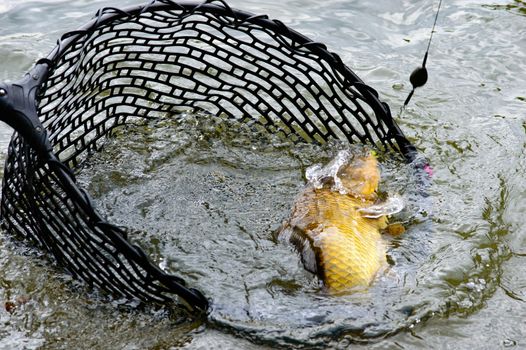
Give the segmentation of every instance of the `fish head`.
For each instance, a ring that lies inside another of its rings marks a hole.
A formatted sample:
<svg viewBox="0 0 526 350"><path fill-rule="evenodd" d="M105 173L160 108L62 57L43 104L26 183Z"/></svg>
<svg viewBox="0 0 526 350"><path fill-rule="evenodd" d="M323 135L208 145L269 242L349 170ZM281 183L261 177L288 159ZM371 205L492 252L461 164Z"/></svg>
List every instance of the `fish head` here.
<svg viewBox="0 0 526 350"><path fill-rule="evenodd" d="M380 172L377 159L373 152L368 152L367 154L354 157L350 162L340 168L337 174L345 191L349 194L361 198L370 199L376 196L380 179Z"/></svg>

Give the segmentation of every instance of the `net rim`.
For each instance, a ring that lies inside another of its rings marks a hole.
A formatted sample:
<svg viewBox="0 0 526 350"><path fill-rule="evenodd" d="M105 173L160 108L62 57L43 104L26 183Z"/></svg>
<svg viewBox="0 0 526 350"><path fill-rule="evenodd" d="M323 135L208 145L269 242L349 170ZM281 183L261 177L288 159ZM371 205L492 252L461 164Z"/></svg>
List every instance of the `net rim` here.
<svg viewBox="0 0 526 350"><path fill-rule="evenodd" d="M230 8L223 0L209 0L203 3L187 1L176 2L171 0L154 0L147 4L132 6L122 10L111 7L102 8L96 13L95 17L79 29L64 33L58 40L57 44L47 57L39 60L28 76L32 84L25 84L25 87L36 87L36 101L39 96L38 88L44 85L50 73L71 46L103 25L145 13L169 10L183 10L182 16L189 16L200 12L230 19L230 24L234 26L251 25L261 26L290 40L292 50L307 50L326 62L336 71L342 75L348 87L352 86L371 107L378 118L383 120L388 129L388 134L394 141L400 152L409 163L417 157L416 149L405 136L392 118L388 105L380 100L376 91L367 85L349 68L345 65L337 54L330 52L324 44L313 41L278 20L269 19L267 15L255 15L251 13ZM39 139L30 146L39 153L40 160L48 164L59 178L63 186L99 229L103 230L116 239L116 245L122 247L134 260L147 265L151 276L173 290L178 290L175 294L201 309L208 308L208 300L197 290L186 287L171 275L167 274L151 263L141 250L131 244L122 233L119 228L104 220L93 206L89 196L76 182L72 171L54 155L53 150L46 145L39 147L42 141ZM19 127L13 127L25 139L27 135L34 136L34 129ZM34 96L28 95L28 99L34 101ZM7 214L2 210L2 216Z"/></svg>

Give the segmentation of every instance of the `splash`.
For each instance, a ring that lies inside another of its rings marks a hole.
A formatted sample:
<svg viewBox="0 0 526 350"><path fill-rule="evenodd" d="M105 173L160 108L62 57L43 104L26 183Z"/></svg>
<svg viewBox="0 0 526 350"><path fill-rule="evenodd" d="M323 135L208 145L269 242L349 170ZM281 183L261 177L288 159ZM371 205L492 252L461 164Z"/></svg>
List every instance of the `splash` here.
<svg viewBox="0 0 526 350"><path fill-rule="evenodd" d="M405 202L400 195L395 193L389 195L386 201L371 206L358 209L362 216L366 218L376 219L386 215L393 215L402 211L405 206Z"/></svg>
<svg viewBox="0 0 526 350"><path fill-rule="evenodd" d="M348 189L344 186L340 173L342 167L349 164L358 156L362 156L365 152L355 152L347 149L345 150L340 150L337 154L328 164L324 166L318 163L307 168L305 175L309 184L318 189L322 188L330 179L333 184L331 190L343 194L349 194ZM359 209L363 217L375 219L385 215L393 215L402 211L405 206L405 201L398 193L388 193L388 197L384 202L376 203L372 206L364 207Z"/></svg>
<svg viewBox="0 0 526 350"><path fill-rule="evenodd" d="M309 183L318 189L322 188L328 179L332 179L334 184L331 190L344 194L348 194L338 174L342 166L351 162L355 155L348 150L340 150L334 159L326 165L316 164L309 167L306 171L306 177Z"/></svg>

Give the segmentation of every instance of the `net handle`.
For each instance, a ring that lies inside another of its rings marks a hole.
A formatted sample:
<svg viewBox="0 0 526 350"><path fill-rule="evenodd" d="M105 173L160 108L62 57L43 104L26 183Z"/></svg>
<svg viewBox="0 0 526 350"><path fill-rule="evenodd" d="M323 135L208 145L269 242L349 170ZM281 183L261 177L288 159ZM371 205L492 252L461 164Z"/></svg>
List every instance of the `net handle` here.
<svg viewBox="0 0 526 350"><path fill-rule="evenodd" d="M0 120L6 123L22 136L27 143L41 156L45 157L52 152L52 147L48 138L47 133L38 117L36 105L36 96L38 89L47 77L48 67L46 64L37 64L31 71L24 76L20 81L9 84L5 83L0 83Z"/></svg>

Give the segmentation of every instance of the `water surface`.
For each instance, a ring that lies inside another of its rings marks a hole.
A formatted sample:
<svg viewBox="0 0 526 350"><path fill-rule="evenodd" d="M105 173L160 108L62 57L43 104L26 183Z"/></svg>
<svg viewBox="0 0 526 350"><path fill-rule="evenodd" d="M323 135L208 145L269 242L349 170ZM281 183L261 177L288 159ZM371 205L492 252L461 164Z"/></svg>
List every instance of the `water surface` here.
<svg viewBox="0 0 526 350"><path fill-rule="evenodd" d="M133 240L143 246L160 266L183 276L214 299L209 323L187 319L176 310L131 307L116 301L109 303L51 266L48 261L2 235L0 241L0 301L15 304L14 312L0 311L0 348L209 348L212 343L221 348L263 348L282 344L345 347L354 342L371 342L363 348L520 348L525 346L526 284L524 272L526 239L524 233L526 150L526 18L522 1L445 1L428 61L429 83L417 91L408 109L396 119L434 169L433 185L429 190L434 215L423 219L417 203L403 213L402 219L409 222L407 234L391 242L392 274L379 281L365 298L351 296L335 300L321 294L316 280L304 271L294 251L272 239L272 234L289 212L294 196L304 184L304 167L329 158L332 149L265 142L224 132L225 128L212 124L196 125L192 116L122 131L80 173L81 179L110 221L134 228ZM330 47L397 111L409 91L408 74L422 60L436 4L428 1L379 1L372 3L337 1L294 1L286 2L268 1L229 1L232 6L272 16ZM36 59L49 53L59 35L87 21L97 8L107 5L123 6L134 2L82 1L0 2L0 55L3 63L0 79L15 79L28 70ZM407 194L411 183L401 164L384 163L385 186ZM10 131L5 125L0 128L0 142L4 159Z"/></svg>

